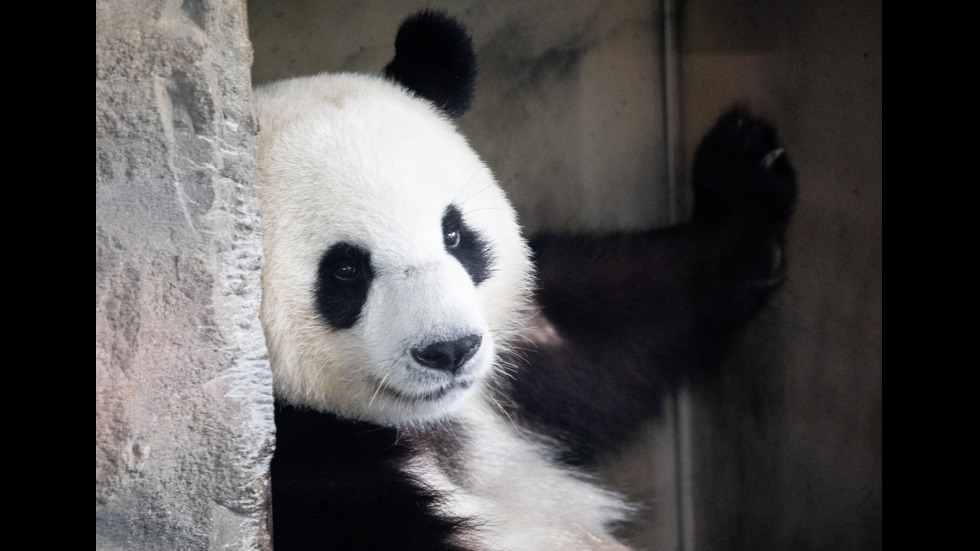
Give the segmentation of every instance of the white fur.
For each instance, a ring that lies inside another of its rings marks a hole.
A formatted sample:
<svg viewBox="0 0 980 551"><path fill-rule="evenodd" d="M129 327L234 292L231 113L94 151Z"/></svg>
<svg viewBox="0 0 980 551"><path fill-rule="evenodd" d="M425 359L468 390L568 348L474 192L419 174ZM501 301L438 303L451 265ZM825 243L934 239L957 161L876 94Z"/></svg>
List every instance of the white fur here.
<svg viewBox="0 0 980 551"><path fill-rule="evenodd" d="M532 267L513 210L492 175L452 125L425 102L378 78L358 75L325 75L282 82L255 90L261 131L258 151L265 257L262 313L278 399L349 417L395 426L423 426L451 416L466 431L468 446L460 455L465 465L461 472L449 472L430 449L404 468L447 496L447 514L480 519L475 535L486 549L624 549L604 528L627 510L619 498L549 460L547 446L520 431L496 410L485 382L506 368L497 364L498 352L524 326ZM376 274L359 320L349 329L334 330L316 313L313 293L322 252L341 240L369 249ZM459 205L466 224L491 244L493 260L489 277L478 286L443 246L441 219L448 204ZM415 364L409 351L413 345L475 333L484 335L479 352L454 376ZM449 388L442 398L411 400Z"/></svg>
<svg viewBox="0 0 980 551"><path fill-rule="evenodd" d="M593 484L580 473L558 468L548 458L548 445L519 432L503 418L495 414L482 399L477 398L466 405L456 418L464 427L469 444L465 452L465 468L460 472L447 472L431 451L425 454L407 469L450 498L446 508L454 515L480 519L476 531L480 549L555 551L580 550L628 550L608 532L608 526L625 518L629 510L620 497Z"/></svg>
<svg viewBox="0 0 980 551"><path fill-rule="evenodd" d="M489 373L503 339L518 325L525 304L531 268L514 212L493 176L450 122L435 112L428 103L379 78L361 75L324 75L281 82L255 90L260 126L258 155L265 258L262 315L279 397L293 403L387 425L422 422L444 416L478 390ZM313 298L318 262L326 248L343 240L369 249L376 274L360 319L348 330L332 331L315 312ZM466 223L490 243L494 260L490 277L477 288L460 264L443 249L441 215L449 204L459 205ZM475 333L484 335L479 351L456 376L417 365L409 353L412 346ZM444 396L434 400L409 399L445 391Z"/></svg>

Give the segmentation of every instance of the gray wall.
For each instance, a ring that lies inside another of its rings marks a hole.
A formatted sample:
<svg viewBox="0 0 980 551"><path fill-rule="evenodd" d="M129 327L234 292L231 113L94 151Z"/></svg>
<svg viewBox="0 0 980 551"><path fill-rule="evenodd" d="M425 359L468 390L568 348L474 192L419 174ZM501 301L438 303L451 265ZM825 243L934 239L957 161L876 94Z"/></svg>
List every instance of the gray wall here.
<svg viewBox="0 0 980 551"><path fill-rule="evenodd" d="M708 388L693 397L693 468L695 539L698 549L776 549L811 550L881 549L882 541L882 17L880 1L760 1L718 2L687 0L682 13L682 71L685 135L689 148L708 126L714 113L734 101L745 101L776 121L799 175L800 198L788 239L789 279L768 311L748 331L730 361Z"/></svg>

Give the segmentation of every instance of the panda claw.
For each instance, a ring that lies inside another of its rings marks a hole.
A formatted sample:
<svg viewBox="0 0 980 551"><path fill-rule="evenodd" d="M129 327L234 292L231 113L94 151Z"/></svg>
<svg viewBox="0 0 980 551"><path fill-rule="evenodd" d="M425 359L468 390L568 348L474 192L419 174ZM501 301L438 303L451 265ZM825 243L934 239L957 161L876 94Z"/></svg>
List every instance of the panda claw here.
<svg viewBox="0 0 980 551"><path fill-rule="evenodd" d="M720 117L714 128L704 137L696 153L693 171L694 204L693 221L697 226L718 228L748 222L769 227L783 228L789 220L796 195L795 175L784 148L778 141L775 130L763 120L753 116L743 109L737 108Z"/></svg>
<svg viewBox="0 0 980 551"><path fill-rule="evenodd" d="M785 148L779 147L767 153L762 159L760 163L760 168L765 169L769 169L775 161L785 153Z"/></svg>

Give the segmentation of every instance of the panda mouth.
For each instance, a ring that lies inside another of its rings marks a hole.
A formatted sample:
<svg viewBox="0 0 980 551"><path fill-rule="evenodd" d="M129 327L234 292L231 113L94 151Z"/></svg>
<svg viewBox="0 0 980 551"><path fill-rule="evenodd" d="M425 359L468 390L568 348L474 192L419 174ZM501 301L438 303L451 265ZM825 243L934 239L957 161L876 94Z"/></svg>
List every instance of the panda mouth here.
<svg viewBox="0 0 980 551"><path fill-rule="evenodd" d="M420 393L410 393L404 392L399 389L388 386L380 385L380 389L383 393L391 395L399 399L410 402L424 402L437 401L443 398L450 393L470 388L474 381L470 379L464 380L454 380L432 391Z"/></svg>

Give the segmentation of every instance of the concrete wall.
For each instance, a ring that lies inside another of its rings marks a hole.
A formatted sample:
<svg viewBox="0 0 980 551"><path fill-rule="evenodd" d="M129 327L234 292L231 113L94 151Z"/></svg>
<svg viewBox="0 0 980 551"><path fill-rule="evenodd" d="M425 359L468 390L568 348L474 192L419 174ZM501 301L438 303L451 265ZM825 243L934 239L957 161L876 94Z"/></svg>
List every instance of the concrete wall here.
<svg viewBox="0 0 980 551"><path fill-rule="evenodd" d="M769 116L778 126L799 176L800 198L788 238L789 279L768 311L749 330L718 377L692 400L693 516L692 548L708 550L792 549L797 551L881 549L882 543L882 18L881 1L759 1L720 2L689 0L683 3L681 62L683 117L688 150L708 127L715 112L735 101L745 102Z"/></svg>
<svg viewBox="0 0 980 551"><path fill-rule="evenodd" d="M257 205L253 194L255 121L252 113L249 68L251 60L243 1L99 0L96 5L96 548L106 550L269 549L267 474L273 439L271 380L258 318L260 250Z"/></svg>

